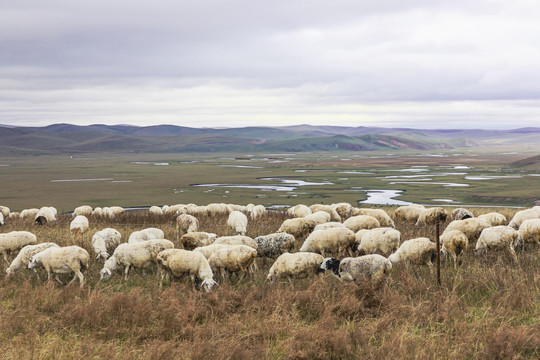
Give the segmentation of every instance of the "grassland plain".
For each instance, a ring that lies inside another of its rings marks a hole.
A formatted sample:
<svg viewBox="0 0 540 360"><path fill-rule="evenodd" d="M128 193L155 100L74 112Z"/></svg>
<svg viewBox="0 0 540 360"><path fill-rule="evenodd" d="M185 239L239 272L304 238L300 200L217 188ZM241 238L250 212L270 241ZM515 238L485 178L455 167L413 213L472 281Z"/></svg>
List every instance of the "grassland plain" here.
<svg viewBox="0 0 540 360"><path fill-rule="evenodd" d="M518 253L520 265L516 267L506 256L494 255L482 261L474 257L472 249L467 249L462 266L454 270L452 264L442 264L442 286L436 286L435 274L426 267L395 267L386 283L376 284L367 283L351 284L341 283L331 275L299 280L290 285L286 282L270 284L264 280L270 264L259 263L259 270L252 279L247 278L239 282L226 280L214 291L209 294L193 290L187 279L167 283L161 290L154 270L145 275L135 270L125 282L119 274L106 283L97 281L102 264L92 256L84 289L39 281L24 269L10 281L0 279L0 346L2 359L109 358L116 359L238 359L253 358L276 359L349 359L353 358L456 359L470 358L489 359L538 359L540 353L540 249ZM54 241L60 245L77 244L90 251L90 234L109 225L118 229L125 240L131 231L154 225L163 229L167 238L175 239L174 216L152 217L146 210L128 213L113 220L90 216L91 229L81 240L69 234L69 216L62 216L58 222L41 227L22 220L11 221L1 231L28 230L36 234L39 242ZM252 237L276 231L286 216L280 212L270 212L266 217L248 224L248 235ZM200 229L224 235L230 234L225 218L201 216ZM435 230L397 223L403 240L419 236L433 236ZM473 208L475 215L497 210L510 218L517 209Z"/></svg>
<svg viewBox="0 0 540 360"><path fill-rule="evenodd" d="M346 201L354 204L367 199L367 190L402 190L398 200L429 204L440 203L439 198L457 204L516 206L531 206L539 197L534 190L540 187L540 171L536 162L519 168L511 165L535 154L530 150L512 151L507 148L505 153L479 149L472 151L443 150L432 153L405 151L393 154L385 152L371 152L259 154L255 156L232 154L92 154L72 156L45 156L0 158L0 172L3 185L0 190L1 203L14 210L45 205L56 206L62 213L82 204L97 206L119 205L124 207L184 203L232 202L241 204L258 203L266 205L289 205L301 202L308 204ZM219 186L192 186L195 184L219 184ZM290 181L302 181L312 183L296 185Z"/></svg>

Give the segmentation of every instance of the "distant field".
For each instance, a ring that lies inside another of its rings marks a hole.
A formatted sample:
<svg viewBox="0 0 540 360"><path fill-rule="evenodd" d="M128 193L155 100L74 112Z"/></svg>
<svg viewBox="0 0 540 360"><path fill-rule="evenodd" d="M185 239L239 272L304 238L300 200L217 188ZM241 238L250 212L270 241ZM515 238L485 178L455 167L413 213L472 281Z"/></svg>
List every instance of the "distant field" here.
<svg viewBox="0 0 540 360"><path fill-rule="evenodd" d="M513 151L473 150L468 149L463 151L453 150L430 152L400 152L395 154L370 152L258 154L252 157L247 154L93 154L77 156L45 156L6 158L0 158L0 171L2 182L0 193L1 203L15 210L52 204L63 212L82 204L97 206L119 205L124 207L184 203L206 204L211 202L258 203L268 206L281 205L323 203L346 201L353 204L367 199L367 190L402 190L396 200L429 204L509 206L529 206L539 199L540 169L534 164L516 168L508 165L536 154L530 150ZM218 186L196 187L192 184L222 184ZM295 186L295 181L307 182L312 184Z"/></svg>

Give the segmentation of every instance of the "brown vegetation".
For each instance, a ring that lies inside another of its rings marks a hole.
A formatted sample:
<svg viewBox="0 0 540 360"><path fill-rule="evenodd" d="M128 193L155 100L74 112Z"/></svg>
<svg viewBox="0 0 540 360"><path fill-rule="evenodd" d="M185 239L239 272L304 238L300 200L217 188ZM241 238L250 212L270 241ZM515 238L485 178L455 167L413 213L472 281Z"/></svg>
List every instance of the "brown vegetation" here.
<svg viewBox="0 0 540 360"><path fill-rule="evenodd" d="M137 272L126 282L118 275L105 284L98 281L101 262L92 258L86 286L81 290L76 286L65 287L37 280L26 271L21 271L10 281L0 279L0 341L3 359L47 358L186 359L230 359L269 358L273 359L430 358L448 358L515 359L540 357L540 249L518 255L521 266L514 266L509 258L494 255L482 262L475 258L470 249L463 255L463 265L455 271L452 264L442 264L442 286L437 286L432 272L426 267L396 267L385 284L341 283L328 273L316 278L298 280L291 286L286 282L270 284L264 280L270 264L264 266L259 261L259 271L254 279L245 279L240 282L226 282L212 292L193 291L189 281L176 281L160 290L156 276ZM90 218L91 227L82 239L69 235L69 219L62 218L55 224L36 226L29 222L17 221L7 225L1 231L28 230L36 234L39 242L54 241L60 245L77 244L90 251L90 238L95 231L108 226L118 228L125 242L131 231L157 225L164 230L166 238L175 239L174 218L132 213L114 220ZM280 213L271 213L266 217L248 225L248 235L252 237L276 231L286 217ZM200 230L230 235L225 218L200 217ZM414 237L435 235L433 229L397 224L404 240ZM493 211L493 209L475 209L475 214ZM509 219L514 210L505 209L504 213Z"/></svg>

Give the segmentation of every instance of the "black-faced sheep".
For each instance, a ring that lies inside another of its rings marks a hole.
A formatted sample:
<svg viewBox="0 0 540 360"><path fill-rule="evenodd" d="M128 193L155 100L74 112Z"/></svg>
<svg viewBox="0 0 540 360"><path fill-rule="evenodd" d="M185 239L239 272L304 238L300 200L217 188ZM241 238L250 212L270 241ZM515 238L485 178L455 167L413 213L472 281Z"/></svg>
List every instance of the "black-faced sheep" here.
<svg viewBox="0 0 540 360"><path fill-rule="evenodd" d="M343 281L358 281L366 278L372 280L380 280L389 275L392 268L392 263L386 258L377 254L371 254L353 258L350 257L340 260L333 258L326 258L321 265L321 270L331 270L336 277Z"/></svg>

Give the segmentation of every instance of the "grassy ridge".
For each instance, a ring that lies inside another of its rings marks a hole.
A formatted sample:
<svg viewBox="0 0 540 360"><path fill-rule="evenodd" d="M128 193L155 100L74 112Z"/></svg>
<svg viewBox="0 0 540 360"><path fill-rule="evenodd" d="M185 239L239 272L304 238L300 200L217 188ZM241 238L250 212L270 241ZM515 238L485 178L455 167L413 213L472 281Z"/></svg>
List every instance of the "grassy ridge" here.
<svg viewBox="0 0 540 360"><path fill-rule="evenodd" d="M135 271L125 283L118 274L105 284L98 281L101 263L92 258L85 288L79 290L77 286L67 287L39 282L26 271L21 271L12 281L0 280L0 320L3 330L0 334L3 358L32 358L36 359L92 357L122 359L216 358L221 359L252 358L284 359L417 358L479 358L483 359L536 358L540 357L540 248L531 252L517 254L521 265L517 268L506 256L495 255L482 262L478 261L469 250L464 254L463 266L456 271L451 264L443 264L441 287L436 285L433 273L423 267L395 267L386 284L343 284L328 273L316 278L295 281L292 286L287 283L268 284L264 279L270 265L259 263L259 271L253 279L244 279L240 283L224 281L217 290L209 294L192 290L189 281L176 281L159 289L155 273L145 274ZM152 217L143 212L128 214L115 220L91 218L91 231L80 241L69 234L69 218L62 218L55 224L39 227L20 220L7 225L3 231L26 229L35 232L40 241L55 241L61 245L76 244L90 250L90 237L93 232L108 226L117 227L125 240L131 231L155 225L163 229L167 238L174 239L173 217ZM253 237L275 231L286 216L280 213L271 213L266 217L248 225L248 235ZM200 217L201 230L227 235L226 218ZM433 236L433 230L398 223L397 227L402 233L402 240L419 236ZM497 209L472 209L476 215ZM502 213L509 218L516 210L503 209Z"/></svg>

